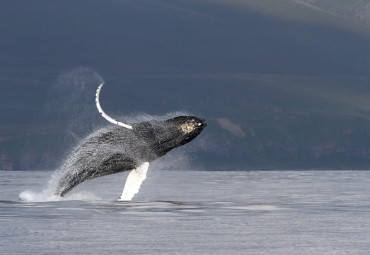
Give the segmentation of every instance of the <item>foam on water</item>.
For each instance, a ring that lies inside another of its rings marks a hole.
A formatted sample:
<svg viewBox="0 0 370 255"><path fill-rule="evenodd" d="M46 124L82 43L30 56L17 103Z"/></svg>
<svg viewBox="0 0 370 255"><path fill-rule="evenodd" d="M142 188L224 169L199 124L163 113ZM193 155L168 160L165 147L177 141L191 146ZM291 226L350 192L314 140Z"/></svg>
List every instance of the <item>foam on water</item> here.
<svg viewBox="0 0 370 255"><path fill-rule="evenodd" d="M21 201L30 202L41 202L54 201L58 201L62 200L62 198L49 193L49 194L42 192L39 193L28 190L24 191L19 194L19 197Z"/></svg>
<svg viewBox="0 0 370 255"><path fill-rule="evenodd" d="M49 202L58 201L79 200L102 200L100 197L93 193L85 191L83 191L76 193L69 194L68 196L62 197L54 195L48 191L36 192L29 190L25 190L19 194L19 198L21 201L28 202Z"/></svg>

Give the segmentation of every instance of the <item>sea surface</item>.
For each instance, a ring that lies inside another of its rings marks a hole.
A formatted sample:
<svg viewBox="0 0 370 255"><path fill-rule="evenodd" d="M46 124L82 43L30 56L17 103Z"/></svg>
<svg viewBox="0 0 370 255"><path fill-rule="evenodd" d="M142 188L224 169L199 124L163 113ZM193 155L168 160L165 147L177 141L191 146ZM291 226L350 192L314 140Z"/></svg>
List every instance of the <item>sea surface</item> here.
<svg viewBox="0 0 370 255"><path fill-rule="evenodd" d="M63 200L49 201L42 192L50 178L52 171L16 171L12 172L0 171L0 254L7 254L370 254L370 171L226 171L150 170L139 192L132 201L125 202L115 200L120 196L127 173L123 173L93 180L80 185L67 195ZM35 198L33 202L23 202L19 200L19 194L25 191Z"/></svg>

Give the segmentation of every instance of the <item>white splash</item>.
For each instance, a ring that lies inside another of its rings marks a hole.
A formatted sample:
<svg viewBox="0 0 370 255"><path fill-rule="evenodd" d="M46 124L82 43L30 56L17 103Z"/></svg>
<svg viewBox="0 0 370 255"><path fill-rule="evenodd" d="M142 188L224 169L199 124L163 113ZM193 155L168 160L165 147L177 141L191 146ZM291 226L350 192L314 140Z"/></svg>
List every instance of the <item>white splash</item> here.
<svg viewBox="0 0 370 255"><path fill-rule="evenodd" d="M101 200L101 198L93 193L87 192L81 191L83 192L73 193L71 194L66 197L62 197L51 194L53 193L48 193L43 191L38 193L28 190L24 191L19 194L19 199L24 202L49 202L60 201L81 200L89 200L87 201L96 200Z"/></svg>
<svg viewBox="0 0 370 255"><path fill-rule="evenodd" d="M81 191L74 193L68 194L68 196L62 197L54 194L55 189L57 185L61 175L60 169L57 169L51 176L48 182L41 192L35 192L30 190L26 190L22 192L18 195L20 200L26 202L50 202L57 201L80 200L101 200L101 198L94 194L90 192L85 191Z"/></svg>
<svg viewBox="0 0 370 255"><path fill-rule="evenodd" d="M55 201L59 201L63 199L62 197L56 196L51 193L48 193L43 191L39 193L34 192L29 190L25 190L27 191L24 191L19 194L19 198L21 201L30 202L42 202Z"/></svg>

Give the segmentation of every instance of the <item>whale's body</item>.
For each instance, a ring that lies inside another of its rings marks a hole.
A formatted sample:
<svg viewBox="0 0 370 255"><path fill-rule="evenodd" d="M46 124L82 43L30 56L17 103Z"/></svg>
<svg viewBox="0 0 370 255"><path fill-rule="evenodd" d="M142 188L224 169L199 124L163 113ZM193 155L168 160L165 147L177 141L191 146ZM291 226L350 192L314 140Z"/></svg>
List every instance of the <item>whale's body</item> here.
<svg viewBox="0 0 370 255"><path fill-rule="evenodd" d="M206 122L199 118L192 116L180 116L163 121L155 120L137 123L131 125L120 122L107 115L100 106L99 98L100 92L104 83L100 83L96 93L96 105L99 112L103 118L116 125L107 129L102 129L88 137L80 144L76 147L61 167L56 187L53 193L58 196L63 196L77 185L87 180L124 171L132 170L128 176L120 200L130 200L138 191L142 182L146 178L146 174L150 162L164 155L171 150L187 143L194 139L206 126Z"/></svg>
<svg viewBox="0 0 370 255"><path fill-rule="evenodd" d="M137 169L146 162L145 174L147 169L148 163L164 155L171 150L189 142L197 136L203 129L206 125L205 121L196 117L190 116L181 116L163 121L150 121L133 124L131 129L115 126L107 129L101 130L89 137L77 147L63 165L61 171L61 175L54 193L56 195L63 196L77 185L87 180L98 177L130 170Z"/></svg>

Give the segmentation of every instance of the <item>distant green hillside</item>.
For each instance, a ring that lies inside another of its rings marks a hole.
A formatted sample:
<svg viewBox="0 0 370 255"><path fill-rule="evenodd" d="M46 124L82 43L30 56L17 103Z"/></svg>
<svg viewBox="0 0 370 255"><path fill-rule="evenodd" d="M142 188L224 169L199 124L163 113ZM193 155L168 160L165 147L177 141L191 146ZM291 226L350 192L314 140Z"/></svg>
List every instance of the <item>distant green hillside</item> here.
<svg viewBox="0 0 370 255"><path fill-rule="evenodd" d="M31 1L24 3L6 0L0 2L0 54L0 169L51 169L56 167L75 144L92 131L107 124L95 110L94 94L101 75L106 83L100 99L106 112L121 119L134 119L138 113L161 115L175 111L183 111L206 118L209 125L199 138L182 149L194 168L215 169L370 169L370 131L370 44L367 19L360 15L367 5L364 0L350 6L345 1L263 0L259 1L239 0L202 0L198 1L168 0L126 1Z"/></svg>

